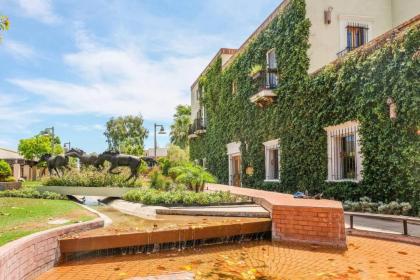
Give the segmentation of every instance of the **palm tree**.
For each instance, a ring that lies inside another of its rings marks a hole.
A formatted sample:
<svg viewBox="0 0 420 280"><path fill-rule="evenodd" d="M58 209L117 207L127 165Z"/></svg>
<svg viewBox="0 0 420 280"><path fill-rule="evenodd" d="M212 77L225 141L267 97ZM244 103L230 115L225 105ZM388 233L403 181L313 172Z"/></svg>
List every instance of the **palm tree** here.
<svg viewBox="0 0 420 280"><path fill-rule="evenodd" d="M176 182L184 184L188 187L189 190L197 192L203 192L205 183L215 183L216 181L215 177L204 169L203 167L196 165L190 164L186 164L186 165L174 167L169 170L169 174Z"/></svg>
<svg viewBox="0 0 420 280"><path fill-rule="evenodd" d="M187 105L178 105L176 108L176 112L174 115L174 121L171 126L170 139L171 143L179 146L184 149L188 146L188 136L189 126L191 123L191 106Z"/></svg>

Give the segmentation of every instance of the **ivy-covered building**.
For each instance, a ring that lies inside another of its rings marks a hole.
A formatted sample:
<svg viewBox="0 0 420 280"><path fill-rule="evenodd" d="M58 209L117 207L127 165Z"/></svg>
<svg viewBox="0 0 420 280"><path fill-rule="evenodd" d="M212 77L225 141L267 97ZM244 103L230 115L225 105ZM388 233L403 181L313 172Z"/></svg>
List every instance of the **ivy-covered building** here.
<svg viewBox="0 0 420 280"><path fill-rule="evenodd" d="M218 177L219 183L274 190L282 192L307 191L312 194L323 192L325 196L341 199L356 199L365 195L379 201L402 200L420 206L420 2L415 0L351 0L285 0L246 41L239 49L221 49L191 87L192 123L189 134L191 158L202 164Z"/></svg>

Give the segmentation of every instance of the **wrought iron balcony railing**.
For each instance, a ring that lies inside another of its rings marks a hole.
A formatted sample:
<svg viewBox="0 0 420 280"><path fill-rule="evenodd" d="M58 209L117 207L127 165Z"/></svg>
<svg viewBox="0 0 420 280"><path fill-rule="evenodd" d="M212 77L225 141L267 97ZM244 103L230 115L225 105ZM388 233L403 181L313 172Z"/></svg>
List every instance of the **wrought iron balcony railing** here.
<svg viewBox="0 0 420 280"><path fill-rule="evenodd" d="M269 89L273 89L277 88L278 84L278 74L277 69L266 69L258 72L251 76L257 85L258 91Z"/></svg>
<svg viewBox="0 0 420 280"><path fill-rule="evenodd" d="M205 133L206 127L207 126L206 119L201 117L197 118L196 118L190 126L189 129L189 135L197 134L201 134Z"/></svg>

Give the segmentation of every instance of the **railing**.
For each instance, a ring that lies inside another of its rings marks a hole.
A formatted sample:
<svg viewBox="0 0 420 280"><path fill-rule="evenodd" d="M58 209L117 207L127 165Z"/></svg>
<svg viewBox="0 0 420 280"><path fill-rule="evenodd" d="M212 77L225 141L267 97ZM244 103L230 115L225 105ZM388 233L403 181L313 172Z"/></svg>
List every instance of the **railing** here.
<svg viewBox="0 0 420 280"><path fill-rule="evenodd" d="M189 129L189 135L194 134L199 131L202 132L204 132L206 129L207 123L205 118L199 117L201 118L196 118L190 126Z"/></svg>
<svg viewBox="0 0 420 280"><path fill-rule="evenodd" d="M348 215L350 219L350 229L354 229L354 217L360 217L372 219L378 219L382 220L393 221L402 222L402 231L403 235L408 235L408 223L419 224L420 226L420 220L419 218L404 216L385 215L379 214L364 213L350 212L345 212L345 215Z"/></svg>
<svg viewBox="0 0 420 280"><path fill-rule="evenodd" d="M254 74L252 77L256 84L258 88L258 92L259 91L270 89L274 89L277 88L278 84L278 74L277 69L265 69L267 70L262 70Z"/></svg>

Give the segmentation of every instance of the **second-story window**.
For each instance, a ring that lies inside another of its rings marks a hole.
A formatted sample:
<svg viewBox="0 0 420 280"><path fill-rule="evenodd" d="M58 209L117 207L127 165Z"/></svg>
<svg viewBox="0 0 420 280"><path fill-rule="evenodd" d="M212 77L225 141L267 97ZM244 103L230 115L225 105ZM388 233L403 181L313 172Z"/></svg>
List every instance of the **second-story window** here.
<svg viewBox="0 0 420 280"><path fill-rule="evenodd" d="M347 47L348 51L352 50L361 46L367 43L368 39L368 30L369 30L367 25L360 24L356 24L352 23L354 24L350 24L346 27L347 35Z"/></svg>
<svg viewBox="0 0 420 280"><path fill-rule="evenodd" d="M277 62L275 49L272 49L267 52L266 58L267 62L267 88L276 88L278 84L277 69Z"/></svg>

